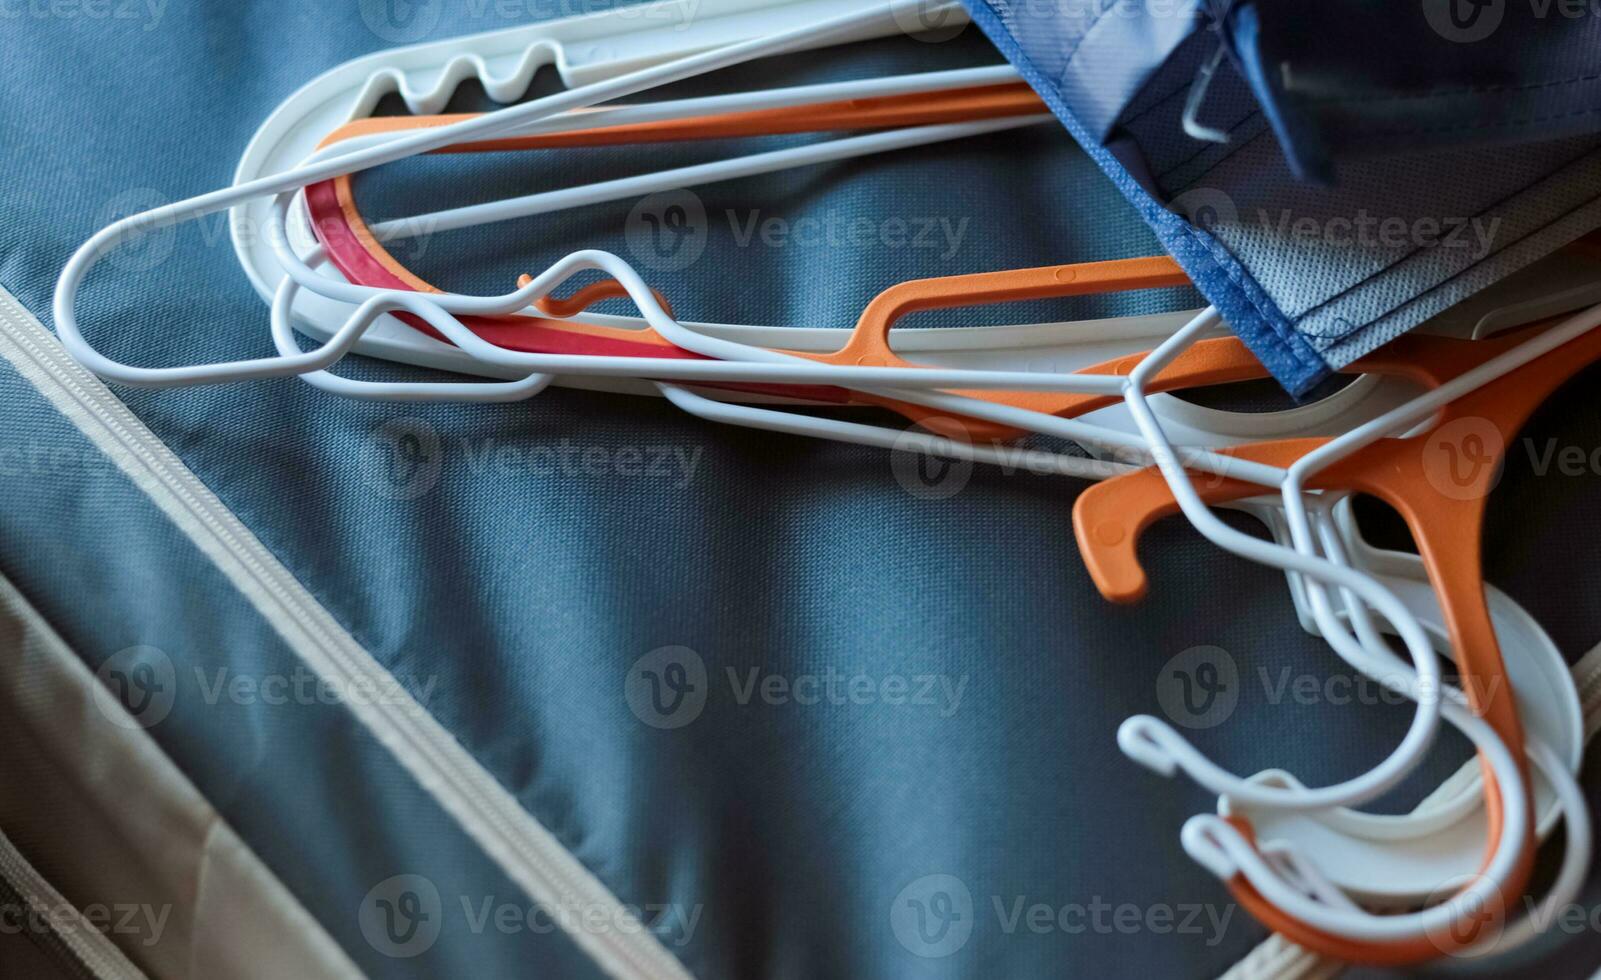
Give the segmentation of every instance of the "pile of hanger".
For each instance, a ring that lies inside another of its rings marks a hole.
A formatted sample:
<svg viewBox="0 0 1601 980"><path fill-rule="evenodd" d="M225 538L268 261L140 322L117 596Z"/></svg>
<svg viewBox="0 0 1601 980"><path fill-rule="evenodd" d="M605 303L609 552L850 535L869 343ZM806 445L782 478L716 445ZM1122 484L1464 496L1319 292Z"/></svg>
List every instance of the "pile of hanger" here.
<svg viewBox="0 0 1601 980"><path fill-rule="evenodd" d="M1505 950L1535 936L1544 910L1525 907L1537 841L1566 823L1565 855L1542 906L1555 909L1576 898L1590 864L1590 818L1575 779L1585 733L1571 674L1538 623L1482 578L1478 538L1495 461L1476 459L1461 482L1442 489L1424 447L1454 424L1478 425L1506 445L1545 397L1601 354L1601 307L1555 316L1548 296L1520 299L1524 325L1485 339L1409 335L1351 368L1360 378L1327 400L1289 412L1245 417L1202 408L1159 393L1266 376L1214 312L1024 327L892 332L910 312L1186 284L1182 270L1163 256L901 282L875 297L842 344L834 331L682 323L631 265L607 252L578 250L499 297L442 292L405 268L385 246L397 239L1053 121L1008 66L596 108L607 102L753 59L902 31L921 3L851 0L827 18L706 19L587 73L566 64L568 90L482 115L366 118L385 88L398 88L414 111L437 110L458 81L476 74L498 100L519 98L541 59L583 40L624 38L629 24L599 14L540 26L540 44L509 31L376 55L308 86L263 127L235 186L124 219L94 235L62 271L53 309L60 338L76 359L113 383L166 387L292 376L337 395L406 401L511 401L535 396L554 380L619 379L656 390L689 413L718 422L1099 480L1075 504L1077 542L1100 590L1113 601L1135 601L1146 591L1135 548L1142 529L1176 511L1221 549L1286 571L1302 622L1352 668L1416 703L1408 733L1378 767L1336 785L1308 788L1284 771L1238 776L1206 757L1170 724L1149 715L1128 719L1117 735L1125 754L1163 775L1181 771L1220 796L1219 814L1194 816L1182 828L1183 846L1265 924L1306 947L1351 963L1404 964L1477 949ZM80 285L96 263L131 237L228 209L262 216L270 231L237 241L247 272L269 300L274 357L156 369L114 362L89 344L75 315ZM855 132L854 136L368 226L356 206L351 175L421 153L523 150L801 132ZM1408 815L1377 815L1353 810L1397 786L1427 754L1443 719L1473 742L1479 760ZM1380 497L1407 519L1421 555L1381 551L1362 540L1350 507L1354 493ZM482 381L361 381L331 373L344 356L356 352L484 377ZM918 425L913 432L790 410L783 403L885 406ZM1217 504L1256 514L1272 532L1269 541L1238 531L1212 512ZM1089 457L1007 444L1031 432L1068 440L1098 455ZM595 302L624 296L639 309L639 318L589 314ZM558 295L576 277L598 272L582 289ZM1441 657L1454 661L1458 681L1446 682Z"/></svg>

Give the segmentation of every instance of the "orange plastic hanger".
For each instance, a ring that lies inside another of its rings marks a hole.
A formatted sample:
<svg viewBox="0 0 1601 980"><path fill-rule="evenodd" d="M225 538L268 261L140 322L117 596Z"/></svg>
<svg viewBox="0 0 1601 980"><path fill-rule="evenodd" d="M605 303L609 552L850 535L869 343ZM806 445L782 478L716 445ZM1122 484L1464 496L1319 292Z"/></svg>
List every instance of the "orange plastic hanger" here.
<svg viewBox="0 0 1601 980"><path fill-rule="evenodd" d="M1040 111L1037 96L1025 86L1009 84L936 93L869 99L555 133L463 145L441 152L488 152L871 128L958 121ZM889 330L901 317L919 311L1190 284L1174 259L1158 256L914 280L891 286L868 304L846 345L834 353L787 351L822 363L918 367L890 349ZM377 239L357 208L350 176L306 188L308 211L330 259L351 282L432 293L441 291L405 267ZM463 323L494 344L521 351L696 358L648 328L639 330L529 317L461 317ZM739 385L734 387L846 404L867 404L889 408L937 433L966 440L993 441L1021 436L1021 430L982 420L954 417L930 408L836 388ZM1216 338L1197 344L1158 378L1154 390L1170 390L1266 377L1263 367L1236 338ZM1115 403L1114 396L1008 391L973 393L988 400L1066 417L1081 414ZM444 125L466 116L368 118L342 126L323 141L325 145L368 134ZM541 300L540 309L551 316L571 316L600 299L620 295L620 287L601 282L566 300ZM1080 374L1126 374L1142 356L1137 354L1085 368ZM425 323L400 313L407 324L438 337Z"/></svg>
<svg viewBox="0 0 1601 980"><path fill-rule="evenodd" d="M459 153L605 146L809 132L840 131L945 123L1045 112L1036 94L1023 83L853 100L550 133L457 145L438 152ZM410 271L379 242L357 208L350 175L305 188L311 222L332 261L352 283L438 294L441 290ZM462 322L488 341L513 350L548 353L585 353L627 356L700 358L674 345L649 328L639 330L529 317L462 317ZM442 126L474 117L467 115L379 117L353 121L335 130L320 143L323 147L360 136ZM843 391L810 390L804 394L839 403L849 400ZM399 318L425 333L443 339L425 322L403 315ZM551 316L563 315L547 300L539 308ZM603 116L609 109L586 110Z"/></svg>
<svg viewBox="0 0 1601 980"><path fill-rule="evenodd" d="M1561 385L1601 356L1601 330L1593 330L1446 406L1427 434L1384 439L1330 466L1312 480L1311 488L1368 493L1392 505L1408 523L1440 600L1469 705L1494 728L1525 769L1522 728L1513 697L1493 695L1510 689L1486 602L1483 582L1481 537L1488 496L1506 449L1532 413ZM1154 467L1088 487L1075 503L1073 528L1096 588L1114 602L1134 602L1144 595L1149 585L1137 555L1138 536L1156 520L1179 510L1161 474ZM1535 327L1490 340L1466 341L1406 336L1354 366L1364 370L1405 371L1426 384L1439 386L1521 343ZM1426 939L1386 945L1356 943L1308 927L1271 905L1242 877L1229 884L1235 895L1260 921L1302 945L1351 962L1397 965L1438 957L1451 943ZM1286 467L1329 440L1315 437L1224 449L1226 455ZM1196 491L1213 505L1265 494L1263 485L1230 478L1200 481ZM1486 780L1492 851L1500 835L1501 810L1493 779ZM1524 862L1508 887L1521 893L1532 869L1535 845L1531 834Z"/></svg>

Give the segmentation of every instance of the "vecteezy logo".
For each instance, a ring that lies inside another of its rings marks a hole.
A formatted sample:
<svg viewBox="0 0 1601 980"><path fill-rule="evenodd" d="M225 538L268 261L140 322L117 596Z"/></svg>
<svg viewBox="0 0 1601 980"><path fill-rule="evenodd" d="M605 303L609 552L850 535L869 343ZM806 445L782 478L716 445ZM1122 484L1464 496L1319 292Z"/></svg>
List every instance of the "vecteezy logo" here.
<svg viewBox="0 0 1601 980"><path fill-rule="evenodd" d="M175 249L176 226L169 225L126 233L105 259L121 270L132 273L149 272L166 262ZM98 226L105 227L128 217L166 205L168 201L161 193L152 188L134 188L116 195L103 206L97 218Z"/></svg>
<svg viewBox="0 0 1601 980"><path fill-rule="evenodd" d="M921 500L944 500L953 497L964 489L971 477L975 465L969 460L956 460L924 453L916 448L917 440L922 433L917 430L907 430L897 437L890 454L891 469L898 483L912 496Z"/></svg>
<svg viewBox="0 0 1601 980"><path fill-rule="evenodd" d="M1440 950L1448 955L1466 959L1496 954L1505 929L1505 910L1499 886L1484 888L1491 882L1482 875L1474 874L1451 880L1438 888L1427 898L1426 907L1445 906L1453 911L1446 923L1427 931L1430 941Z"/></svg>
<svg viewBox="0 0 1601 980"><path fill-rule="evenodd" d="M1425 476L1432 487L1444 497L1454 500L1477 500L1488 496L1499 482L1503 472L1505 443L1499 428L1486 418L1468 417L1455 420L1439 427L1425 442L1423 464Z"/></svg>
<svg viewBox="0 0 1601 980"><path fill-rule="evenodd" d="M897 25L902 32L929 43L941 43L959 36L968 24L968 17L959 4L946 0L900 0L892 6L892 14Z"/></svg>
<svg viewBox="0 0 1601 980"><path fill-rule="evenodd" d="M693 649L681 646L668 646L653 650L638 659L630 668L625 683L625 697L630 708L641 721L654 728L668 730L684 727L698 718L704 709L708 694L708 677L705 662Z"/></svg>
<svg viewBox="0 0 1601 980"><path fill-rule="evenodd" d="M650 195L640 200L631 211L626 222L625 237L630 250L637 259L651 269L666 272L682 270L697 261L706 247L708 236L708 222L704 205L699 196L688 190L676 190Z"/></svg>
<svg viewBox="0 0 1601 980"><path fill-rule="evenodd" d="M1240 222L1239 210L1232 197L1225 192L1216 188L1196 187L1177 195L1168 203L1168 209L1184 217L1197 228L1214 234L1223 229L1238 226Z"/></svg>
<svg viewBox="0 0 1601 980"><path fill-rule="evenodd" d="M890 917L892 931L903 947L915 955L925 958L942 958L954 954L968 942L974 926L974 911L971 893L961 880L949 874L934 874L919 878L902 889L892 903Z"/></svg>
<svg viewBox="0 0 1601 980"><path fill-rule="evenodd" d="M443 905L437 887L428 878L413 874L402 874L387 879L372 888L363 899L358 914L359 927L365 939L379 954L398 959L414 958L430 949L439 937L443 922Z"/></svg>
<svg viewBox="0 0 1601 980"><path fill-rule="evenodd" d="M376 36L391 43L408 43L420 40L432 32L439 24L443 5L442 0L359 0L360 12L364 21Z"/></svg>
<svg viewBox="0 0 1601 980"><path fill-rule="evenodd" d="M1238 702L1240 685L1237 665L1228 652L1217 646L1197 646L1189 648L1172 658L1162 667L1157 684L1158 703L1173 723L1192 729L1213 728L1231 716Z"/></svg>
<svg viewBox="0 0 1601 980"><path fill-rule="evenodd" d="M1422 0L1424 15L1431 28L1442 37L1455 43L1473 43L1487 39L1500 27L1506 11L1506 0Z"/></svg>
<svg viewBox="0 0 1601 980"><path fill-rule="evenodd" d="M385 422L375 430L361 460L363 482L384 497L395 500L414 500L430 492L439 480L443 463L440 439L434 427L420 418L403 417Z"/></svg>
<svg viewBox="0 0 1601 980"><path fill-rule="evenodd" d="M93 690L96 704L104 716L118 726L129 729L148 729L158 724L168 716L176 701L177 677L172 660L165 652L155 647L142 645L129 647L114 654L102 663L97 671L101 684Z"/></svg>

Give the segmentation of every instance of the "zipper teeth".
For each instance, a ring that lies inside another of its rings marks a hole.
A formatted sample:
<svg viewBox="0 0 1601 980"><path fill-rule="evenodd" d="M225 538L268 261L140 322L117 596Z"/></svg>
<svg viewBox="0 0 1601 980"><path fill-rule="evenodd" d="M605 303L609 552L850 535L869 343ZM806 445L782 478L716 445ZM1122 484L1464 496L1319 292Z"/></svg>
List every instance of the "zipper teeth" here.
<svg viewBox="0 0 1601 980"><path fill-rule="evenodd" d="M71 955L82 969L97 978L108 980L145 980L146 975L127 958L105 935L95 928L46 881L4 834L0 832L0 878L25 905L48 910L50 914L39 917L38 922L55 923L57 911L67 911L71 928L61 929L50 927L49 933L64 952L56 955Z"/></svg>
<svg viewBox="0 0 1601 980"><path fill-rule="evenodd" d="M24 374L37 374L69 396L77 413L54 401L90 437L79 414L102 426L131 460L117 460L152 497L151 481L178 499L185 515L204 527L223 556L241 566L256 589L240 588L276 605L283 615L267 617L276 629L292 628L304 637L286 636L292 648L321 673L351 678L385 677L388 673L331 617L215 496L115 396L75 361L16 299L0 287L0 327L27 360L17 365ZM622 922L633 916L512 797L421 705L407 698L403 703L351 706L372 732L507 873L535 898L553 907L606 908ZM640 922L635 929L579 930L567 934L613 976L688 978L686 968ZM30 377L48 398L50 391ZM552 854L567 856L559 865Z"/></svg>

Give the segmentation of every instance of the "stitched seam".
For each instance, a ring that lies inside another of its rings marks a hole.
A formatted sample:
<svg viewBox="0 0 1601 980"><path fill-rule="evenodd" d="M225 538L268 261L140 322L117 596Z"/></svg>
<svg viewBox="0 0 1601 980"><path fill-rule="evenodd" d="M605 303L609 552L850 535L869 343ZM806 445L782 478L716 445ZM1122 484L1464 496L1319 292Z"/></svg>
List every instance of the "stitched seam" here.
<svg viewBox="0 0 1601 980"><path fill-rule="evenodd" d="M1201 148L1156 176L1156 180L1161 181L1206 154L1216 149L1218 145L1214 144ZM1243 143L1236 144L1207 168L1208 172L1225 163L1235 154L1247 148L1263 136L1272 131L1270 128L1265 128ZM1251 112L1228 130L1230 135L1262 115L1259 109Z"/></svg>
<svg viewBox="0 0 1601 980"><path fill-rule="evenodd" d="M1221 271L1234 283L1246 300L1266 322L1272 323L1265 310L1252 294L1253 292L1242 279L1242 268L1236 256L1221 242L1214 236L1208 235L1204 238L1186 222L1181 230L1207 252Z"/></svg>
<svg viewBox="0 0 1601 980"><path fill-rule="evenodd" d="M1124 120L1122 125L1131 126L1169 102L1177 96L1187 93L1194 83L1192 77L1170 91L1155 99L1148 105L1137 113Z"/></svg>
<svg viewBox="0 0 1601 980"><path fill-rule="evenodd" d="M1593 196L1580 207L1559 215L1526 233L1495 252L1454 273L1423 292L1386 310L1367 324L1349 333L1329 338L1334 344L1347 343L1378 325L1378 321L1420 301L1445 288L1483 264L1502 254L1507 250L1542 233L1577 211L1601 201L1601 194Z"/></svg>
<svg viewBox="0 0 1601 980"><path fill-rule="evenodd" d="M1302 321L1335 302L1364 287L1378 277L1390 272L1424 252L1424 247L1419 245L1339 292L1331 295L1305 311L1297 317L1297 323ZM1598 151L1593 148L1575 158L1564 162L1542 176L1537 182L1520 188L1480 209L1472 218L1481 218L1494 212L1514 199L1550 183L1557 175L1594 157ZM1521 238L1504 245L1476 261L1474 265L1487 261L1516 244ZM1463 271L1473 268L1469 265Z"/></svg>

